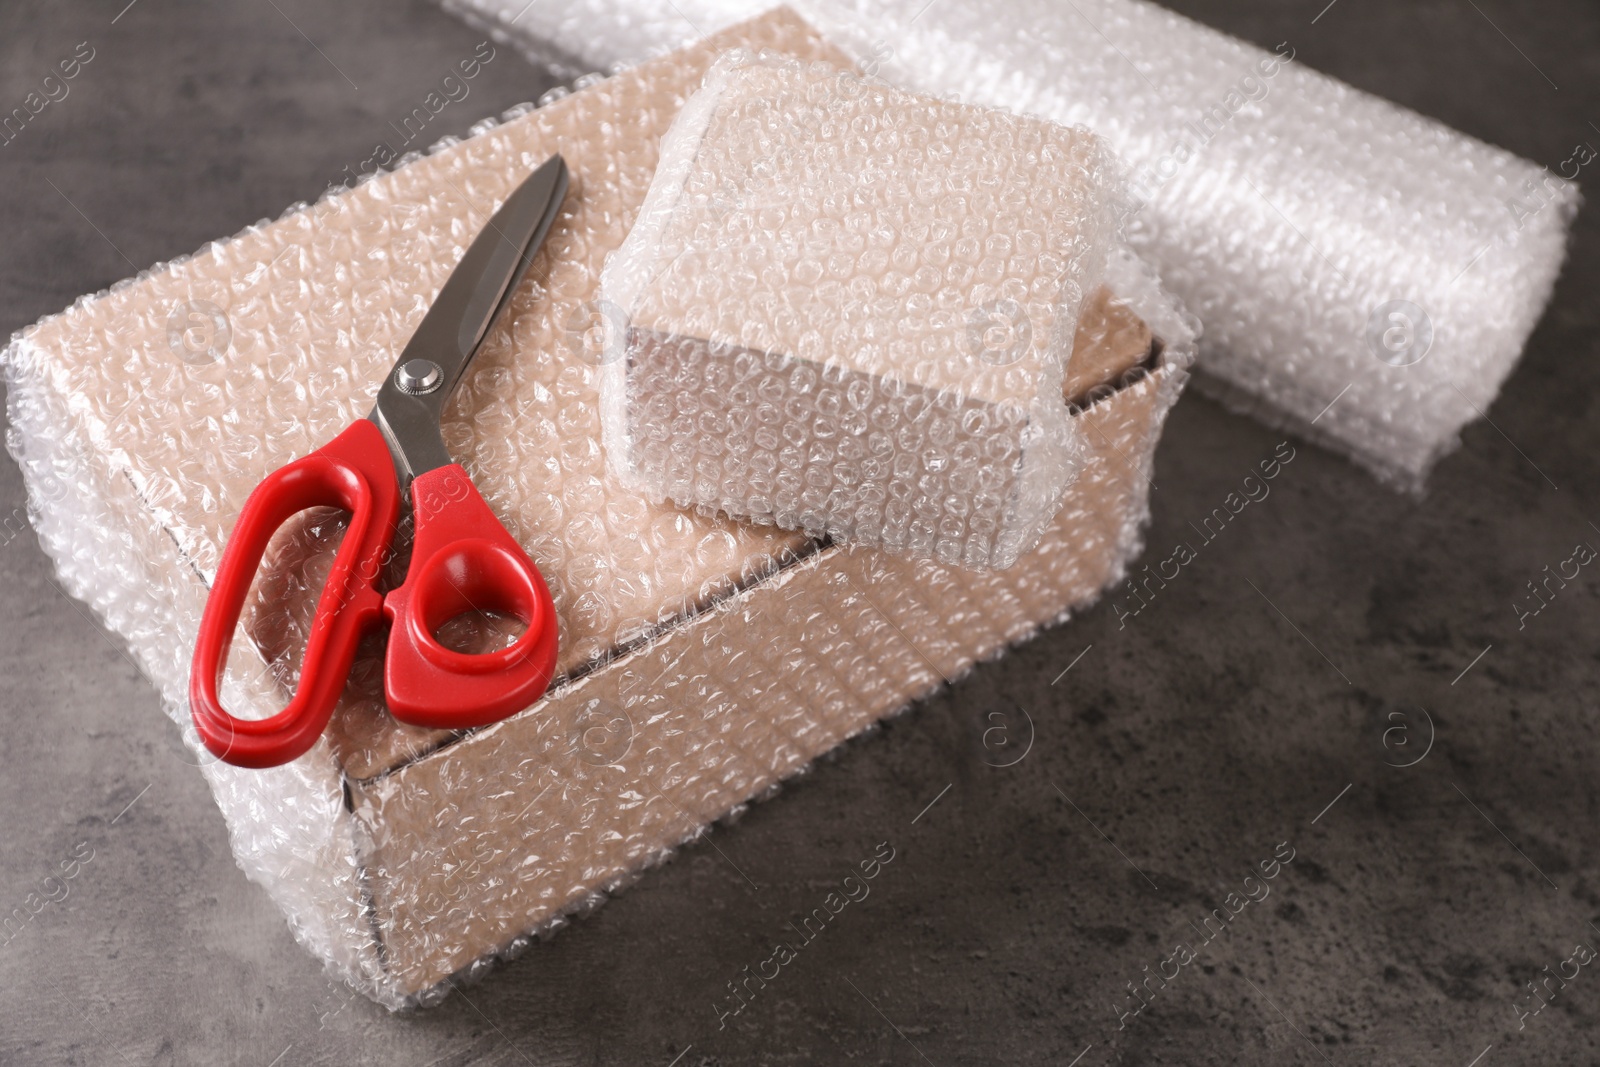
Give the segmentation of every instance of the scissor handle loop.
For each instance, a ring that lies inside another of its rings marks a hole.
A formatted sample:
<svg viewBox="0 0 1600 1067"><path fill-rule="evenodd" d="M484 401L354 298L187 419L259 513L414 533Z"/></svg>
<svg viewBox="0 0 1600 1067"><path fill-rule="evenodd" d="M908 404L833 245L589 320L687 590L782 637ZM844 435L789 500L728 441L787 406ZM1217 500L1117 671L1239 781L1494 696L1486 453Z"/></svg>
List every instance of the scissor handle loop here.
<svg viewBox="0 0 1600 1067"><path fill-rule="evenodd" d="M190 679L190 706L197 731L207 749L224 761L244 767L270 767L289 762L308 750L325 728L347 680L361 635L381 621L383 599L377 590L379 576L388 559L400 506L400 493L392 460L378 426L363 418L325 446L267 476L252 492L228 537L201 622ZM260 720L239 719L222 708L218 693L229 647L253 579L274 533L294 514L316 506L335 506L352 514L315 611L297 686L284 710Z"/></svg>
<svg viewBox="0 0 1600 1067"><path fill-rule="evenodd" d="M532 706L546 691L557 663L558 624L550 594L539 570L495 516L460 464L452 464L418 475L411 486L416 536L405 582L387 595L384 608L392 621L386 658L385 686L389 709L396 719L419 726L457 730L486 725ZM509 647L482 654L468 654L444 647L435 636L440 626L455 616L475 611L511 614L525 623L526 629Z"/></svg>

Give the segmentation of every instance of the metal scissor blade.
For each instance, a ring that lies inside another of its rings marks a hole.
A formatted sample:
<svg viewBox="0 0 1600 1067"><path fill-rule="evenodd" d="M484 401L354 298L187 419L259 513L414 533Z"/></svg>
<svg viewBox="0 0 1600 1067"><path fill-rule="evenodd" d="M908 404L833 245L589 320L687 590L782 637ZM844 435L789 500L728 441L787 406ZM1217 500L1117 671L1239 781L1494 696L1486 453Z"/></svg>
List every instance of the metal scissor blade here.
<svg viewBox="0 0 1600 1067"><path fill-rule="evenodd" d="M466 250L397 362L397 366L417 357L432 359L443 371L442 394L447 397L531 263L557 215L568 184L568 172L561 155L553 155L509 195Z"/></svg>
<svg viewBox="0 0 1600 1067"><path fill-rule="evenodd" d="M467 249L385 379L370 417L383 430L404 486L416 475L452 462L439 437L439 420L445 405L500 312L506 306L557 217L570 180L563 157L554 154L510 194Z"/></svg>

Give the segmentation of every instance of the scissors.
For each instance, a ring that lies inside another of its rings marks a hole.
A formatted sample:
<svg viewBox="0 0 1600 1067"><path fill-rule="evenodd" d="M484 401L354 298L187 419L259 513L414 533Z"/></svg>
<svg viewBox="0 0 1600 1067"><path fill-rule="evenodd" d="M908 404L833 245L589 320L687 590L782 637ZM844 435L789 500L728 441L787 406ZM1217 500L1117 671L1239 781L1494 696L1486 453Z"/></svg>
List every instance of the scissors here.
<svg viewBox="0 0 1600 1067"><path fill-rule="evenodd" d="M381 386L372 411L319 449L270 474L250 494L227 541L202 617L188 691L197 734L212 753L233 765L261 768L285 764L306 752L323 732L349 676L360 638L387 618L390 622L383 682L389 709L396 719L419 726L459 730L486 725L525 709L544 694L556 666L558 626L550 594L539 570L492 512L462 467L450 458L439 425L445 405L533 259L558 214L570 180L564 160L553 155L509 195L465 252ZM248 590L274 532L296 513L315 506L336 506L351 514L309 630L299 682L285 709L263 720L238 719L222 708L217 690ZM505 613L520 619L527 629L505 649L469 655L443 646L434 635L448 620L473 611ZM415 534L409 566L402 583L385 593L377 589L409 489Z"/></svg>

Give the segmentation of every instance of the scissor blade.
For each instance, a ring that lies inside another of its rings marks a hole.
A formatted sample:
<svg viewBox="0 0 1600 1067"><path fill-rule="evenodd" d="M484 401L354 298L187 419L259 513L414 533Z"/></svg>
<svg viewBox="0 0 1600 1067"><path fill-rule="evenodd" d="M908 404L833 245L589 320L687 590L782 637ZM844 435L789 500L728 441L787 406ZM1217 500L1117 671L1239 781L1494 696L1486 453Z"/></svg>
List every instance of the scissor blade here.
<svg viewBox="0 0 1600 1067"><path fill-rule="evenodd" d="M418 475L453 462L441 439L439 423L445 404L532 261L559 212L570 179L563 159L555 154L509 195L465 252L382 385L370 417L383 431L403 487ZM407 366L423 375L401 373Z"/></svg>
<svg viewBox="0 0 1600 1067"><path fill-rule="evenodd" d="M415 358L430 359L440 366L443 379L439 400L447 398L536 255L558 213L568 184L568 173L562 157L555 154L509 195L465 252L397 361L397 367Z"/></svg>

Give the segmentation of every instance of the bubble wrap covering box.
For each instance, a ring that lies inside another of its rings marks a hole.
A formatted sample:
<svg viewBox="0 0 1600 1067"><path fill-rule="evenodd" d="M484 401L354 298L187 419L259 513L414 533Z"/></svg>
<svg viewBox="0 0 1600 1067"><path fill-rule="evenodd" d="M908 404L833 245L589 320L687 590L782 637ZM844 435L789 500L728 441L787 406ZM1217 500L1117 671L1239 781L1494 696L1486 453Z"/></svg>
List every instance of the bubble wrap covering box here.
<svg viewBox="0 0 1600 1067"><path fill-rule="evenodd" d="M1037 542L1062 501L1077 458L1062 383L1083 298L1099 283L1116 225L1110 163L1093 133L906 93L827 66L753 60L735 54L720 62L674 123L640 218L602 276L602 306L612 311L601 402L607 447L617 474L649 496L916 557L974 566L1008 567Z"/></svg>
<svg viewBox="0 0 1600 1067"><path fill-rule="evenodd" d="M545 247L446 414L446 441L550 581L563 643L555 684L531 710L464 736L400 726L382 708L380 639L368 643L325 736L293 764L259 772L202 760L241 866L285 911L295 935L336 973L389 1007L424 1002L580 911L849 736L1098 593L1137 551L1153 445L1190 361L1191 327L1131 257L1119 256L1080 324L1074 367L1093 381L1074 407L1087 443L1079 486L1033 553L1004 575L908 561L649 503L607 476L599 437L598 362L587 345L603 261L621 243L649 188L661 136L720 50L775 49L809 61L848 62L790 13L778 12L535 109L524 107L393 171L114 286L16 335L6 354L11 447L29 484L31 516L70 593L87 601L127 643L181 725L191 645L224 538L250 490L267 472L320 445L365 411L388 368L471 238L519 180L555 150L566 156L575 182ZM330 561L338 516L310 513L276 538L224 678L224 701L239 714L264 716L282 706L295 681L295 653Z"/></svg>
<svg viewBox="0 0 1600 1067"><path fill-rule="evenodd" d="M1199 384L1231 404L1344 452L1391 484L1417 490L1434 462L1458 443L1458 431L1489 408L1547 302L1562 260L1577 187L1540 167L1306 68L1295 60L1292 40L1271 54L1140 0L936 0L795 0L796 9L875 72L908 89L949 95L1093 128L1131 168L1129 240L1205 325ZM631 60L762 10L771 0L587 0L526 8L522 0L444 0L445 6L548 61L604 65Z"/></svg>

